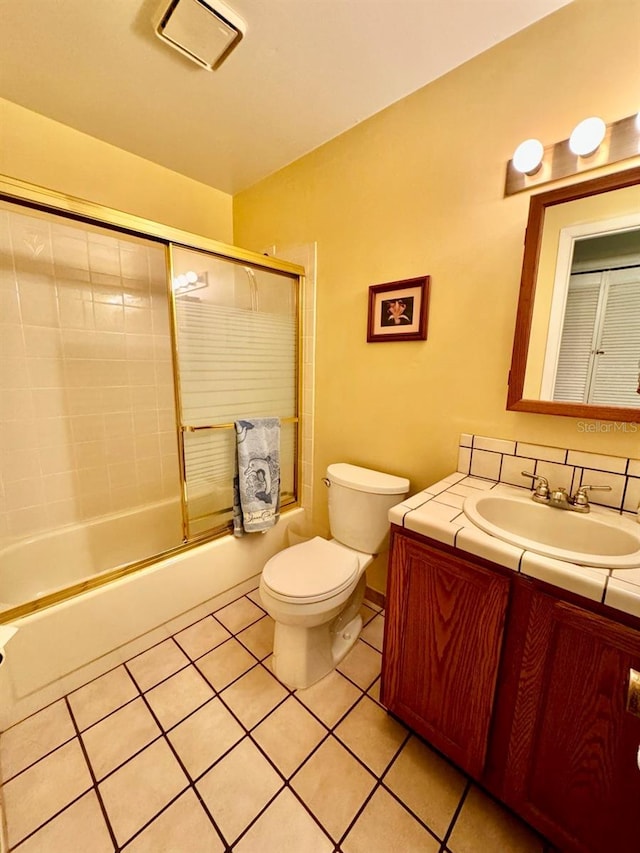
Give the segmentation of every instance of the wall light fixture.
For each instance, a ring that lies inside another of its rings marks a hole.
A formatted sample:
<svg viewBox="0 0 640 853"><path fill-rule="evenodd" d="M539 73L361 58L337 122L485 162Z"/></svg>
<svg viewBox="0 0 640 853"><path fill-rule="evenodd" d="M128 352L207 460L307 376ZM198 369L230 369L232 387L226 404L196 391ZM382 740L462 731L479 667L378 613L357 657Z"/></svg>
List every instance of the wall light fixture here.
<svg viewBox="0 0 640 853"><path fill-rule="evenodd" d="M526 140L519 145L515 151L512 160L514 168L522 174L531 175L535 174L541 167L544 154L544 148L542 144L539 140L531 138Z"/></svg>
<svg viewBox="0 0 640 853"><path fill-rule="evenodd" d="M606 124L600 117L590 117L580 122L573 130L569 139L569 147L572 152L577 155L583 157L589 156L595 152L603 141L606 131Z"/></svg>
<svg viewBox="0 0 640 853"><path fill-rule="evenodd" d="M525 140L517 148L507 166L505 189L506 196L559 179L640 155L640 112L607 125L601 118L593 116L582 121L573 129L570 138L546 147L536 139Z"/></svg>

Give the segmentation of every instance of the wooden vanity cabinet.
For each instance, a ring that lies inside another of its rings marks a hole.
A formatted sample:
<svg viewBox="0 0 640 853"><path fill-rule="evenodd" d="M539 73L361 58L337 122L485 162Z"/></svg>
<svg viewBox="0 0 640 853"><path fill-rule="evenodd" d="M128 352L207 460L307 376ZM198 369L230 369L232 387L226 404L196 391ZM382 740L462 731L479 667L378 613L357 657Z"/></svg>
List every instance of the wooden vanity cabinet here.
<svg viewBox="0 0 640 853"><path fill-rule="evenodd" d="M484 766L509 594L509 579L458 557L451 556L394 530L392 534L392 554L387 591L381 703L472 775L479 776Z"/></svg>
<svg viewBox="0 0 640 853"><path fill-rule="evenodd" d="M542 592L533 592L525 635L501 794L505 802L564 850L628 853L640 852L640 769L637 762L640 745L640 719L626 709L630 669L640 670L640 631Z"/></svg>
<svg viewBox="0 0 640 853"><path fill-rule="evenodd" d="M388 579L381 698L385 706L502 800L562 850L577 853L633 853L640 851L640 718L626 709L630 670L640 671L640 622L622 614L617 621L610 610L554 588L456 552L394 526Z"/></svg>

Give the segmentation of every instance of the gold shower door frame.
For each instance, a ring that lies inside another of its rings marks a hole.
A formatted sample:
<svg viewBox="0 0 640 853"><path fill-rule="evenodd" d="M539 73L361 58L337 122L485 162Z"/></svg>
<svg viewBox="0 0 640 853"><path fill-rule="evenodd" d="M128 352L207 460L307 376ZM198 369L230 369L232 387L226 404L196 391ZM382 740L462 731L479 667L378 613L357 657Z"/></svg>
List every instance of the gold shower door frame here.
<svg viewBox="0 0 640 853"><path fill-rule="evenodd" d="M195 427L183 423L178 370L175 296L172 283L171 246L176 246L208 253L218 258L250 265L255 268L282 273L297 281L296 292L296 319L297 325L296 358L296 395L294 416L282 419L283 424L292 423L296 425L294 469L294 499L282 505L291 508L298 506L301 489L301 428L300 407L302 396L302 320L304 316L304 268L296 264L263 255L84 200L18 180L8 176L0 175L0 198L25 207L68 217L73 220L106 227L143 238L156 240L165 247L168 295L170 314L170 330L175 396L176 428L181 484L181 502L183 533L183 541L181 545L88 578L64 588L6 610L0 614L0 624L30 614L154 564L165 558L178 554L228 533L230 529L226 524L224 529L217 528L189 538L187 534L187 487L185 471L184 446L184 433L202 429L232 429L234 423Z"/></svg>

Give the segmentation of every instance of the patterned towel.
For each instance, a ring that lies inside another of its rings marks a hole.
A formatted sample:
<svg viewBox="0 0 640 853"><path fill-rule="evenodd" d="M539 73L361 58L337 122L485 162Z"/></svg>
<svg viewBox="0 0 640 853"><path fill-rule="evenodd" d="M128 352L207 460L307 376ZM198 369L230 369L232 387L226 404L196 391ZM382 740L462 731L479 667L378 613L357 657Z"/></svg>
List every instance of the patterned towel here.
<svg viewBox="0 0 640 853"><path fill-rule="evenodd" d="M244 533L263 532L275 525L279 517L280 503L280 422L278 418L258 418L250 420L235 421L237 451L234 481L233 531L235 537L242 537Z"/></svg>

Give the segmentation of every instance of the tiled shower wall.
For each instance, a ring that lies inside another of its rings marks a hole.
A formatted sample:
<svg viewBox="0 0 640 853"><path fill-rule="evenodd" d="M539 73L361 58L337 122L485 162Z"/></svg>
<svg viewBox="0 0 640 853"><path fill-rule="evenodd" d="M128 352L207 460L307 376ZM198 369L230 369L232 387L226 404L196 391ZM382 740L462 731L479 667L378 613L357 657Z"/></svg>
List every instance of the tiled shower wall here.
<svg viewBox="0 0 640 853"><path fill-rule="evenodd" d="M0 385L4 402L0 413L0 500L0 536L10 539L180 494L164 248L154 242L115 237L100 229L17 212L8 205L0 211Z"/></svg>
<svg viewBox="0 0 640 853"><path fill-rule="evenodd" d="M640 460L599 454L468 434L463 434L460 439L458 471L465 474L525 487L532 488L532 479L522 475L523 471L546 477L552 489L562 487L572 495L580 485L610 486L611 491L593 491L588 494L590 502L627 512L637 513L640 502ZM637 432L640 440L640 425L626 423L623 427ZM612 429L618 427L612 423Z"/></svg>

